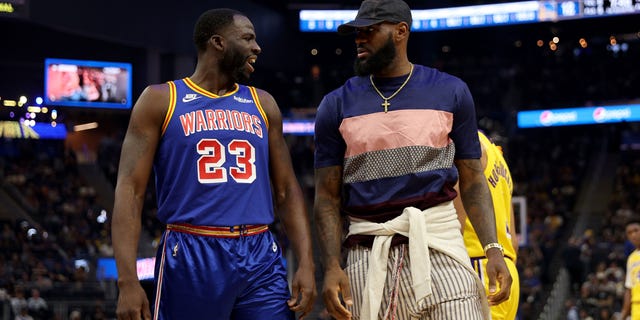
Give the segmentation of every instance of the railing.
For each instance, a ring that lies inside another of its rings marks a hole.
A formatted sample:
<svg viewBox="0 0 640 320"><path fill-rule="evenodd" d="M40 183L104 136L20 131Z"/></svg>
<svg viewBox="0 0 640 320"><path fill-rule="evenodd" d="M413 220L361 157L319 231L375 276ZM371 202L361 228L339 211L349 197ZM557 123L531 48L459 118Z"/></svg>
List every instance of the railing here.
<svg viewBox="0 0 640 320"><path fill-rule="evenodd" d="M565 307L565 302L569 294L570 286L569 274L565 268L561 268L559 271L551 293L548 298L543 310L538 319L541 320L557 320L562 319L562 315Z"/></svg>
<svg viewBox="0 0 640 320"><path fill-rule="evenodd" d="M116 300L108 301L97 301L75 300L49 300L48 305L53 314L55 319L69 319L72 312L80 313L80 319L94 319L93 315L97 312L101 312L104 316L105 319L115 319ZM2 319L8 319L7 317Z"/></svg>
<svg viewBox="0 0 640 320"><path fill-rule="evenodd" d="M114 319L117 300L117 290L115 281L105 281L101 282L91 281L79 283L57 283L50 289L43 291L43 297L47 302L49 313L55 319L69 319L71 313L75 311L81 313L81 319L93 319L93 313L99 310L104 314L104 318L109 319Z"/></svg>

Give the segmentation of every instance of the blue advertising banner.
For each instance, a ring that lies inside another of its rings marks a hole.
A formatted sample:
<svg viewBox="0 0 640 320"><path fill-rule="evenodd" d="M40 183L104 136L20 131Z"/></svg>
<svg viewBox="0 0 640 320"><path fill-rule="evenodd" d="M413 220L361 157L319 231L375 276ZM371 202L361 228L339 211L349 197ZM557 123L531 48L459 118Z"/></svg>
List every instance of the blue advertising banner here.
<svg viewBox="0 0 640 320"><path fill-rule="evenodd" d="M633 122L640 121L640 104L634 104L630 105L621 105L590 107L540 110L522 111L518 112L517 117L517 124L519 128L582 125L608 123Z"/></svg>

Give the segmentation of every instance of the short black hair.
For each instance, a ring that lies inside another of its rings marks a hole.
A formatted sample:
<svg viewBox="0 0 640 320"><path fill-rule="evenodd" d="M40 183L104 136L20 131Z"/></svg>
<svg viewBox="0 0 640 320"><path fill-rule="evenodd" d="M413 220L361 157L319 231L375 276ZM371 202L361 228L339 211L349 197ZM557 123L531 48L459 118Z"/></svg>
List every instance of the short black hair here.
<svg viewBox="0 0 640 320"><path fill-rule="evenodd" d="M207 42L213 35L218 34L225 28L232 24L234 20L234 16L238 15L247 17L244 13L233 9L225 8L219 8L215 9L211 9L201 14L194 27L193 40L198 51L201 52L206 50Z"/></svg>

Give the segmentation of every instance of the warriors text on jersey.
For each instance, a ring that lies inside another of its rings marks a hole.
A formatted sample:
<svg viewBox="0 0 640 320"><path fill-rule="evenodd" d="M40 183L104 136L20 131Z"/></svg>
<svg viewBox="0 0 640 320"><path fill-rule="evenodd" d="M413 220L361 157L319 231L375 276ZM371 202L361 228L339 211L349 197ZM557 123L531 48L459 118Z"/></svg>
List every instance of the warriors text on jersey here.
<svg viewBox="0 0 640 320"><path fill-rule="evenodd" d="M181 223L206 226L225 226L270 224L273 219L273 205L270 187L269 166L268 122L255 88L237 84L235 89L223 95L219 96L202 89L188 78L169 82L170 92L170 103L162 130L162 135L154 161L158 207L158 219L165 224L176 224Z"/></svg>

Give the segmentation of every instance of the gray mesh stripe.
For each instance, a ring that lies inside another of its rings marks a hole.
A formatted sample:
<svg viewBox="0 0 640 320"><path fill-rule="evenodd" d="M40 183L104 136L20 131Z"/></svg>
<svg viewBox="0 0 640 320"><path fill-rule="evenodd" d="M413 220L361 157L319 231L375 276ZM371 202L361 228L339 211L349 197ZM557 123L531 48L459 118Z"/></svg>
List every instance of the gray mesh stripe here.
<svg viewBox="0 0 640 320"><path fill-rule="evenodd" d="M351 183L391 177L395 177L420 172L450 168L453 164L455 152L455 147L452 142L443 148L437 148L425 146L410 146L393 149L368 152L352 157L345 159L344 166L344 173L343 178L345 183Z"/></svg>

